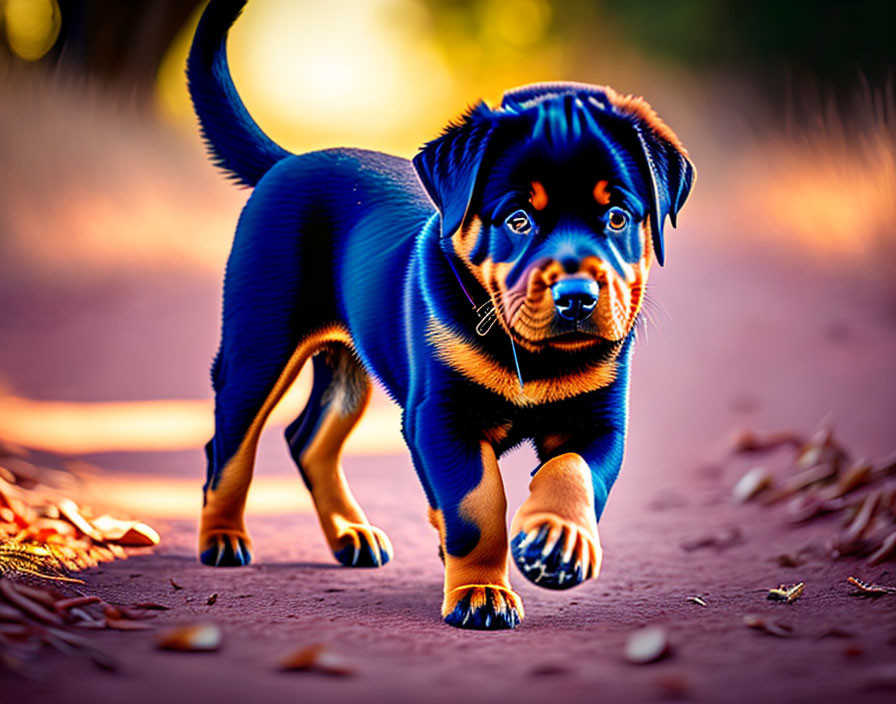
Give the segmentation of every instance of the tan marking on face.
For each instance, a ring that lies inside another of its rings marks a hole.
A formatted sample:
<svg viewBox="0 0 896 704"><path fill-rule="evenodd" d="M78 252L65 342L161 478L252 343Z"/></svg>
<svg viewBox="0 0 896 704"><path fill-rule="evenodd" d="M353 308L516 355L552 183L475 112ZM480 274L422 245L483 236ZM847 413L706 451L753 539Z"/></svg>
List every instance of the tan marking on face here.
<svg viewBox="0 0 896 704"><path fill-rule="evenodd" d="M583 263L583 269L593 276L600 284L600 294L593 318L598 328L600 336L617 342L629 334L641 308L646 283L652 258L652 251L650 247L649 227L645 221L639 229L643 255L641 259L634 264L623 262L624 277L620 275L610 264L595 257L587 258Z"/></svg>
<svg viewBox="0 0 896 704"><path fill-rule="evenodd" d="M467 226L458 229L452 236L452 245L455 251L462 260L468 263L471 252L481 233L482 224L479 218L474 216L470 220Z"/></svg>
<svg viewBox="0 0 896 704"><path fill-rule="evenodd" d="M452 240L455 250L476 279L488 293L498 312L497 321L507 334L512 335L519 346L527 351L537 353L547 344L567 352L581 351L604 340L620 341L630 333L642 305L646 281L652 260L652 246L648 221L644 221L639 228L643 257L634 264L623 262L623 276L608 263L591 256L582 261L579 271L593 277L599 284L601 290L597 306L591 320L596 328L594 339L567 340L552 338L553 323L556 318L555 304L550 294L550 285L566 274L560 262L553 261L531 270L524 285L519 284L509 291L503 283L516 262L495 262L488 258L476 267L470 263L470 254L481 232L482 222L474 216L467 227L455 233ZM514 374L507 390L519 387Z"/></svg>
<svg viewBox="0 0 896 704"><path fill-rule="evenodd" d="M595 186L593 192L593 197L597 203L604 206L609 205L611 196L610 192L607 190L608 182L607 180L599 180Z"/></svg>
<svg viewBox="0 0 896 704"><path fill-rule="evenodd" d="M470 380L502 396L516 406L527 407L559 401L606 387L616 379L618 350L610 359L590 364L575 372L547 379L525 380L521 390L515 370L508 369L498 363L475 345L472 340L457 333L435 319L431 319L427 326L427 338L441 360Z"/></svg>
<svg viewBox="0 0 896 704"><path fill-rule="evenodd" d="M546 207L548 203L548 196L544 187L539 181L533 181L531 185L529 202L535 210L540 211Z"/></svg>

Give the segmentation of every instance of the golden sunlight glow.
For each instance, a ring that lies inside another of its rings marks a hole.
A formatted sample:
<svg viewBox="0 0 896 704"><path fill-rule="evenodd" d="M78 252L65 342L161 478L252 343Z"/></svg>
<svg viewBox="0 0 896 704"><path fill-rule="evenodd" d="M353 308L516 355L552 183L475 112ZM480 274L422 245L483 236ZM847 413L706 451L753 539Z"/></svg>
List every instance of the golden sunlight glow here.
<svg viewBox="0 0 896 704"><path fill-rule="evenodd" d="M119 513L125 512L142 518L155 519L195 518L201 505L201 494L196 478L161 478L152 476L105 473L88 478L85 489L79 500L95 509L104 507L113 508ZM313 509L310 496L301 481L296 476L284 477L271 477L261 476L254 478L248 496L246 512L253 516L307 513Z"/></svg>
<svg viewBox="0 0 896 704"><path fill-rule="evenodd" d="M29 61L36 61L44 56L54 45L61 29L61 16L57 0L6 0L1 6L8 45L12 52L20 58Z"/></svg>
<svg viewBox="0 0 896 704"><path fill-rule="evenodd" d="M482 4L483 25L492 28L501 40L515 47L526 47L536 43L545 35L552 13L550 5L544 0L490 0Z"/></svg>
<svg viewBox="0 0 896 704"><path fill-rule="evenodd" d="M0 397L0 437L9 442L34 449L69 455L122 451L168 451L201 448L213 433L213 403L209 400L166 400L111 402L75 402L35 401L8 395ZM398 407L378 396L346 444L347 454L389 454L403 452L405 446L400 434L400 416ZM273 410L268 425L282 427L292 421L302 409L310 391L310 368L306 367L293 387Z"/></svg>
<svg viewBox="0 0 896 704"><path fill-rule="evenodd" d="M896 224L896 146L888 125L881 124L874 128L867 128L860 136L847 138L835 129L807 136L800 141L792 140L761 144L742 172L745 184L734 191L739 194L739 208L756 223L761 223L765 234L788 239L790 243L837 255L858 256L867 254L886 241L890 241Z"/></svg>
<svg viewBox="0 0 896 704"><path fill-rule="evenodd" d="M300 150L336 146L374 146L389 151L411 153L426 136L420 129L421 117L440 112L444 120L450 78L447 68L426 35L426 14L418 0L335 0L325 3L268 0L251 2L231 31L228 54L234 81L251 114L271 137L289 149ZM165 115L180 122L192 116L184 79L185 60L199 13L177 37L160 68L157 102Z"/></svg>

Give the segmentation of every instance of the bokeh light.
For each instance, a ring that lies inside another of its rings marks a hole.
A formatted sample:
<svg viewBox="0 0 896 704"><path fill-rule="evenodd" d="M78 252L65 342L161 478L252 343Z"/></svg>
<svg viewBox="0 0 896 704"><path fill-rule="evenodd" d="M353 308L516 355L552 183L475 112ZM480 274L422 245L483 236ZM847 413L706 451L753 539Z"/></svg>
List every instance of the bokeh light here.
<svg viewBox="0 0 896 704"><path fill-rule="evenodd" d="M446 64L427 37L426 12L416 0L336 0L330 3L297 3L284 0L250 3L229 36L228 54L234 81L251 114L275 140L296 151L340 145L378 147L388 151L407 152L416 147L423 137L414 138L413 131L430 113L444 111L445 96L450 94L451 78ZM165 117L192 124L192 111L184 81L185 61L199 12L177 37L163 62L159 75L158 102Z"/></svg>
<svg viewBox="0 0 896 704"><path fill-rule="evenodd" d="M61 15L57 0L6 0L0 4L8 45L12 52L20 58L29 61L36 61L43 57L55 44L61 28Z"/></svg>

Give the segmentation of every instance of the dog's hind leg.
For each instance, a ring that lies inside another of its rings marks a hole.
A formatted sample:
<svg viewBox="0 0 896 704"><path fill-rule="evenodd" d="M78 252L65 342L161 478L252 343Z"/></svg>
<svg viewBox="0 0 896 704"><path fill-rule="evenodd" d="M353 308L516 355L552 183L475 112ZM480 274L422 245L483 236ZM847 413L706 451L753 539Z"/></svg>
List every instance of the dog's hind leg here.
<svg viewBox="0 0 896 704"><path fill-rule="evenodd" d="M251 544L244 523L245 502L252 476L258 439L270 412L296 378L305 361L323 345L330 341L349 338L338 326L305 335L285 362L262 364L248 356L242 358L218 356L213 371L216 391L215 418L215 436L206 446L208 469L199 533L201 562L215 566L238 566L248 564L251 559Z"/></svg>
<svg viewBox="0 0 896 704"><path fill-rule="evenodd" d="M328 345L313 358L313 385L311 394L304 410L285 432L290 451L312 496L325 537L336 559L345 566L370 567L382 566L390 560L392 553L391 543L384 532L370 525L363 511L351 493L341 466L342 447L346 439L361 417L369 400L371 388L369 377L345 345Z"/></svg>

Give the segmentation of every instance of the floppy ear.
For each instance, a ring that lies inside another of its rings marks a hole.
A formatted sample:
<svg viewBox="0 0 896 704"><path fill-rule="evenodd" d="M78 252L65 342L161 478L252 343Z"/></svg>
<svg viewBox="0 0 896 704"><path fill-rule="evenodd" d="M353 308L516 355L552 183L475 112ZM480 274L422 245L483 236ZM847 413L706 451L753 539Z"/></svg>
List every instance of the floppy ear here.
<svg viewBox="0 0 896 704"><path fill-rule="evenodd" d="M643 125L636 122L634 126L643 154L646 169L649 175L648 182L651 198L650 219L653 247L658 263L662 266L665 258L663 232L664 224L667 214L673 227L677 227L677 215L689 195L695 176L695 169L687 155L676 139L671 140L653 130L645 130Z"/></svg>
<svg viewBox="0 0 896 704"><path fill-rule="evenodd" d="M441 215L441 234L442 238L452 236L463 224L476 186L479 170L494 129L493 121L481 114L488 109L481 103L469 112L460 124L450 126L440 137L427 143L413 159L413 164L424 188Z"/></svg>

